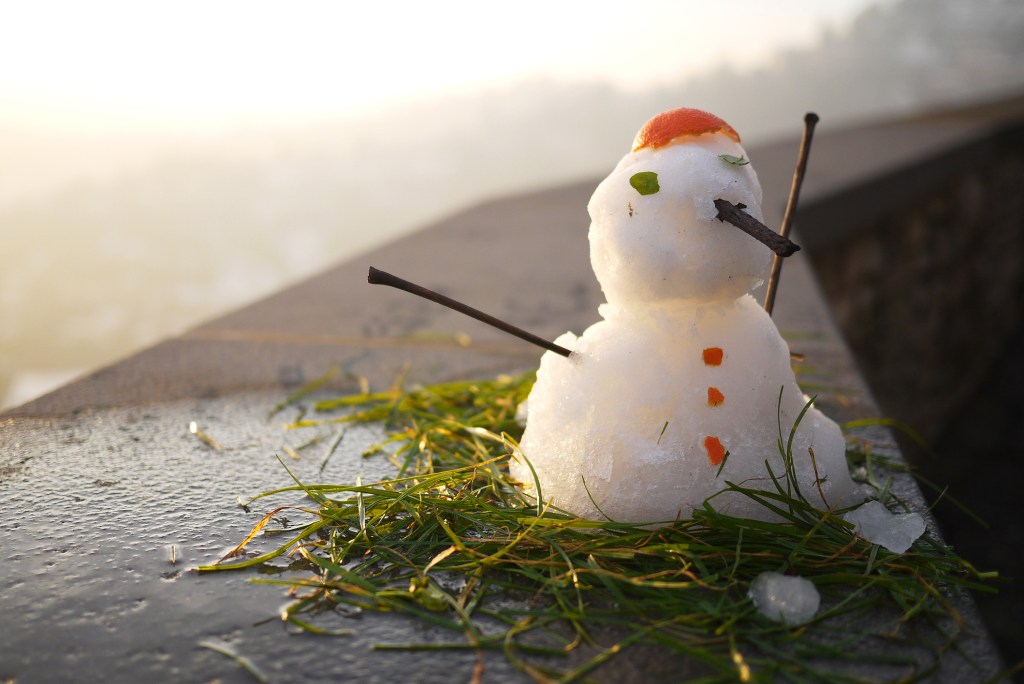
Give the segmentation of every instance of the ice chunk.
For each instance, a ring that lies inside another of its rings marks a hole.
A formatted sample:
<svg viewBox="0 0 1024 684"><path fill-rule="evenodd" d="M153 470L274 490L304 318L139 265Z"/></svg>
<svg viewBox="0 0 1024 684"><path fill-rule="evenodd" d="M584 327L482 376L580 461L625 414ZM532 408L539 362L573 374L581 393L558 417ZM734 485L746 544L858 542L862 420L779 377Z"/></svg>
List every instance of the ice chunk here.
<svg viewBox="0 0 1024 684"><path fill-rule="evenodd" d="M796 576L788 576L773 572L763 572L755 578L748 593L760 613L771 620L791 625L798 625L806 622L814 617L820 604L820 596L812 581L805 578Z"/></svg>
<svg viewBox="0 0 1024 684"><path fill-rule="evenodd" d="M893 514L881 503L875 499L844 515L845 520L854 524L854 532L873 544L878 544L895 553L904 553L925 532L925 522L919 513Z"/></svg>

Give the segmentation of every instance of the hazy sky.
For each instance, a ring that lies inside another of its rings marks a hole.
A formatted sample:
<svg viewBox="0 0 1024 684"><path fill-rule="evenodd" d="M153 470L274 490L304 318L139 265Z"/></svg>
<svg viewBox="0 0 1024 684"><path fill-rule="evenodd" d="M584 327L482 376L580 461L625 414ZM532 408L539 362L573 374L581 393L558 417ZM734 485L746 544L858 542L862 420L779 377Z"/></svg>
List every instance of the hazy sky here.
<svg viewBox="0 0 1024 684"><path fill-rule="evenodd" d="M537 75L610 80L617 85L643 87L691 75L723 62L745 68L786 47L812 44L823 25L839 27L871 0L739 0L732 2L646 0L642 2L520 0L510 3L472 1L352 2L309 0L299 3L182 1L159 3L134 0L85 2L0 0L0 126L43 131L90 132L113 130L175 132L187 129L284 122L361 108L408 96Z"/></svg>

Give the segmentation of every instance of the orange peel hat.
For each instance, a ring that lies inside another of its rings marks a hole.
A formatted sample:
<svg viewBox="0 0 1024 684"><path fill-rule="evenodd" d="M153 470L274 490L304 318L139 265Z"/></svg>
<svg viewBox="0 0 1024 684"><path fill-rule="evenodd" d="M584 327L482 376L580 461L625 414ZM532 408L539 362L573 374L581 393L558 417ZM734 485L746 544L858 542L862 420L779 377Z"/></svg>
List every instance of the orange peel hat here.
<svg viewBox="0 0 1024 684"><path fill-rule="evenodd" d="M693 138L707 134L723 134L735 142L740 143L740 136L729 124L715 115L702 110L690 108L678 108L661 113L650 119L639 131L634 141L632 152L647 148L655 149L685 142Z"/></svg>

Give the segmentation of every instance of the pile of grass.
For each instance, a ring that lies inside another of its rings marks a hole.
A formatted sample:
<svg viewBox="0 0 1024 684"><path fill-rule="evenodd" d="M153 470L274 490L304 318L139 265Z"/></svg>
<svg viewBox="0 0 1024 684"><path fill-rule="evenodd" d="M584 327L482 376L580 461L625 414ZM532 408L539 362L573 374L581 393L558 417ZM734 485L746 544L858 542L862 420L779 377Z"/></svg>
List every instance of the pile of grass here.
<svg viewBox="0 0 1024 684"><path fill-rule="evenodd" d="M524 498L507 474L521 431L514 414L534 381L530 375L363 394L315 404L319 417L298 422L296 427L334 423L381 423L388 436L375 450L388 454L397 467L396 478L370 484L300 484L258 496L302 491L314 504L303 509L310 517L298 528L270 530L281 509L270 511L231 554L202 571L241 570L287 554L306 568L296 576L254 580L287 585L294 600L282 613L283 620L315 633L345 633L326 627L322 615L354 610L404 613L454 631L452 642L427 646L382 644L378 648L500 649L513 664L539 681L573 681L587 678L634 648L656 647L664 657L684 659L708 681L853 681L851 664L872 663L905 682L925 677L955 640L963 622L949 596L962 589L992 590L982 574L935 537L926 534L906 554L894 554L855 536L839 511L822 511L789 486L791 472L774 474L774 490L761 491L730 483L728 487L776 513L776 522L736 518L717 512L711 499L691 517L653 530L637 524L584 520ZM761 617L747 594L753 578L766 570L810 578L823 595L823 607L809 625L789 627ZM901 467L860 448L849 455L887 499L886 468ZM267 552L245 558L247 546L262 532L288 533L288 540ZM778 444L790 472L793 457L781 437ZM879 616L887 616L885 630L878 631Z"/></svg>

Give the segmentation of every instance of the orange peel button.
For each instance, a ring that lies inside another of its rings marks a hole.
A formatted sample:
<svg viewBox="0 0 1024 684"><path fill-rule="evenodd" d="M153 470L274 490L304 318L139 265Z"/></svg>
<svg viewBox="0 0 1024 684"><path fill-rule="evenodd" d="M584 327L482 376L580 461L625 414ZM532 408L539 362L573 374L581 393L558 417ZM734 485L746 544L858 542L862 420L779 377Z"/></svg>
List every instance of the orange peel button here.
<svg viewBox="0 0 1024 684"><path fill-rule="evenodd" d="M720 366L722 363L724 355L723 349L719 347L708 347L703 350L702 355L704 364L710 366Z"/></svg>
<svg viewBox="0 0 1024 684"><path fill-rule="evenodd" d="M726 454L726 450L717 436L707 436L704 441L704 446L706 450L709 462L713 466L719 466L725 458Z"/></svg>
<svg viewBox="0 0 1024 684"><path fill-rule="evenodd" d="M690 139L706 134L723 134L735 142L740 143L740 136L732 127L719 117L703 110L688 108L678 108L661 113L650 119L638 132L632 147L633 152L650 147L654 149L670 145L683 143Z"/></svg>
<svg viewBox="0 0 1024 684"><path fill-rule="evenodd" d="M709 406L720 406L725 400L724 394L716 387L708 387L707 394L707 402Z"/></svg>

